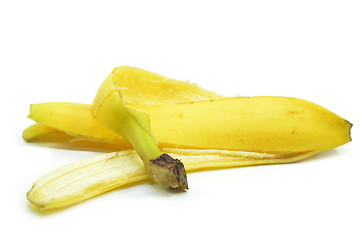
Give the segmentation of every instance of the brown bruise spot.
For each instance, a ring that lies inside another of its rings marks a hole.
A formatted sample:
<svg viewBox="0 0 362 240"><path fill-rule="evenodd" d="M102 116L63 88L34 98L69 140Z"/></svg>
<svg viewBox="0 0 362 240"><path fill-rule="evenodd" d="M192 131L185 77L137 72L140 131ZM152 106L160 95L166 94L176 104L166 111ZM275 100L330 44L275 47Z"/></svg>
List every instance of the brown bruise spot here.
<svg viewBox="0 0 362 240"><path fill-rule="evenodd" d="M300 111L291 110L287 112L286 115L291 115L292 116L303 113L304 112Z"/></svg>

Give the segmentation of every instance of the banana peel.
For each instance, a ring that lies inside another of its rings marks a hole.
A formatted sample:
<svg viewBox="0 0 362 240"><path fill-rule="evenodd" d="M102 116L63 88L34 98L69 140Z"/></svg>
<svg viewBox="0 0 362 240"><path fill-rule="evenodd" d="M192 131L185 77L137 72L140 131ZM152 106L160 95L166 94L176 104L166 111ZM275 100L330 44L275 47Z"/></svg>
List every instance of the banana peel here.
<svg viewBox="0 0 362 240"><path fill-rule="evenodd" d="M323 151L337 147L351 141L350 132L352 124L337 115L318 105L301 99L282 97L238 97L188 103L141 106L139 108L149 114L152 120L151 125L152 131L158 141L160 147L176 147L190 149L206 149L231 150L264 153L294 153L310 151L317 152ZM91 106L86 104L66 103L41 103L43 104L32 104L29 117L37 122L81 139L103 143L118 145L120 149L128 149L127 140L107 129L92 117L90 111ZM24 130L24 136L30 135L31 130Z"/></svg>
<svg viewBox="0 0 362 240"><path fill-rule="evenodd" d="M129 184L150 181L150 176L147 174L142 161L134 150L123 150L123 151L107 153L75 162L59 168L44 175L35 181L31 189L27 194L27 199L34 205L42 210L65 207ZM315 153L310 152L294 156L260 154L250 153L238 151L232 151L176 149L163 149L168 153L182 160L188 173L202 170L255 165L260 165L293 162L312 155Z"/></svg>
<svg viewBox="0 0 362 240"><path fill-rule="evenodd" d="M337 147L351 141L350 132L352 124L319 105L301 99L282 97L248 97L228 98L188 83L179 81L139 69L128 67L120 67L113 70L115 86L122 90L123 102L132 113L143 119L143 112L148 112L152 123L142 119L158 140L158 145L162 151L182 159L187 172L205 169L238 166L294 162L323 151ZM70 103L45 103L43 104L32 104L29 118L38 121L23 132L24 139L29 142L38 141L61 140L70 141L70 146L80 142L91 148L95 147L122 151L112 153L74 163L47 174L36 181L27 196L30 202L42 209L63 207L124 185L149 179L141 161L131 147L129 141L109 129L93 117L97 105ZM101 167L108 164L116 166L110 169ZM67 187L57 187L63 183L67 183ZM76 180L73 176L81 177L81 181Z"/></svg>

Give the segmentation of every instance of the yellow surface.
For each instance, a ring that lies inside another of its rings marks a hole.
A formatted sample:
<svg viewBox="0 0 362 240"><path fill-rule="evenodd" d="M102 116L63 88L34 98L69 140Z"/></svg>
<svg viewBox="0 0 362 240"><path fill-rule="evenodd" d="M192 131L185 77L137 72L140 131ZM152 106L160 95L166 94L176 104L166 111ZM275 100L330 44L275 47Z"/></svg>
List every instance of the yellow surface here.
<svg viewBox="0 0 362 240"><path fill-rule="evenodd" d="M161 147L173 147L235 150L264 152L286 152L321 151L337 147L350 141L350 132L351 124L337 115L320 106L304 100L282 97L240 97L193 103L173 104L166 104L151 106L142 106L141 108L150 114L151 122L151 129ZM77 136L95 141L114 143L127 146L127 142L119 136L106 129L93 118L90 113L90 105L69 103L46 103L32 105L29 117L52 128ZM29 133L24 136L35 136Z"/></svg>

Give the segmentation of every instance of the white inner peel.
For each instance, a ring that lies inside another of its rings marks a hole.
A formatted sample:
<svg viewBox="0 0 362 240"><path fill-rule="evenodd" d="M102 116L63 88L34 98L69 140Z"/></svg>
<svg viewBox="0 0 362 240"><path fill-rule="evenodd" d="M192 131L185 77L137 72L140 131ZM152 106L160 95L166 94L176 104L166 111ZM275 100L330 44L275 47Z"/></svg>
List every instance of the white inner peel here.
<svg viewBox="0 0 362 240"><path fill-rule="evenodd" d="M104 154L78 161L59 168L44 175L36 181L27 196L30 202L42 209L64 207L131 183L139 182L149 178L148 174L146 173L141 160L134 150L125 150L122 151ZM237 151L213 150L200 150L165 148L164 152L170 154L173 158L181 159L187 171L195 171L205 169L248 166L266 164L273 164L293 162L314 155L317 151L312 151L297 153L274 154Z"/></svg>

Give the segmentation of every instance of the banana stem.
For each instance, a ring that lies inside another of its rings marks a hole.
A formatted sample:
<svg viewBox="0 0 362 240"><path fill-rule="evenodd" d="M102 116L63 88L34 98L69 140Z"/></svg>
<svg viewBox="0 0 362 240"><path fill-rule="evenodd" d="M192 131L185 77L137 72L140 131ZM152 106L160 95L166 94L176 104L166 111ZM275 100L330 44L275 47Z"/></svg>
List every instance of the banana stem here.
<svg viewBox="0 0 362 240"><path fill-rule="evenodd" d="M188 189L188 185L187 181L186 172L181 161L173 158L166 154L162 154L158 147L157 141L150 130L149 122L149 118L147 113L129 109L125 106L119 87L113 87L106 81L101 87L101 91L103 87L110 89L104 93L101 97L96 96L93 106L93 116L105 126L114 132L122 136L128 140L142 159L146 170L156 183L164 187L178 188L182 190Z"/></svg>
<svg viewBox="0 0 362 240"><path fill-rule="evenodd" d="M153 136L153 135L137 122L135 121L129 121L131 122L127 123L128 127L127 126L128 131L124 132L123 131L123 136L129 141L141 158L145 161L149 161L155 159L161 155L162 154L158 147L158 145Z"/></svg>
<svg viewBox="0 0 362 240"><path fill-rule="evenodd" d="M155 181L161 186L167 187L184 189L188 189L188 185L187 181L186 172L184 166L180 160L173 158L167 154L161 152L154 137L150 131L144 126L140 125L138 121L131 121L126 125L129 125L128 129L131 130L124 133L124 137L129 140L129 141L143 161L145 166L146 170Z"/></svg>

